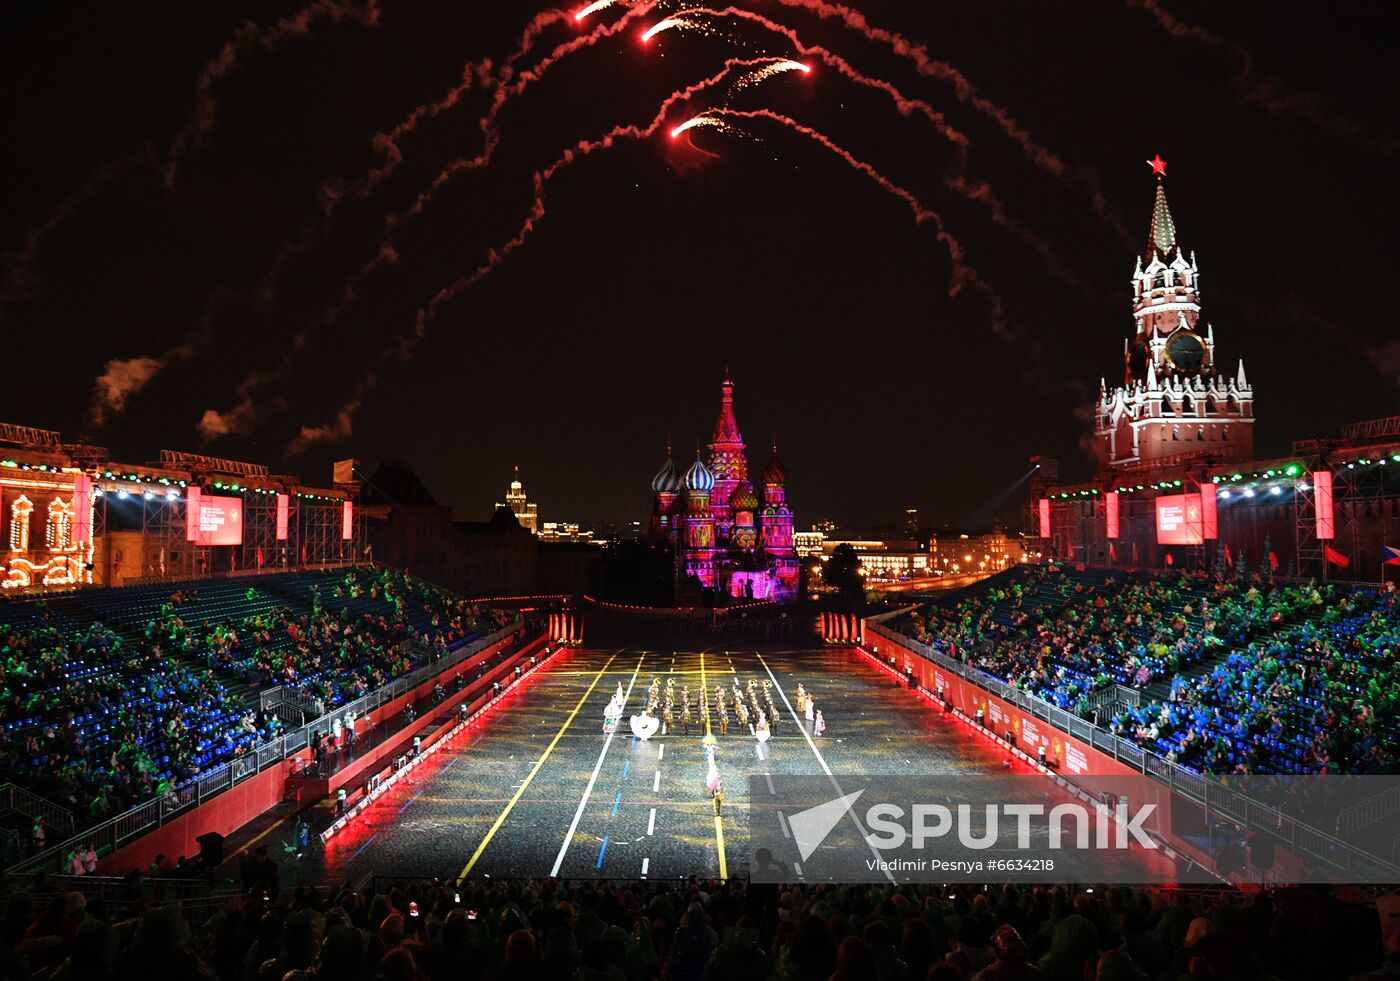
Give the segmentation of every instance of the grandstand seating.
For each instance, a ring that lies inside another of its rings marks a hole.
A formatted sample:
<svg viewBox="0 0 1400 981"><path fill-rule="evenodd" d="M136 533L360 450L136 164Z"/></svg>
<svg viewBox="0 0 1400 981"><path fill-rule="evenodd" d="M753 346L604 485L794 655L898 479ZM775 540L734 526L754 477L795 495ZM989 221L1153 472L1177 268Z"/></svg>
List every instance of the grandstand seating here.
<svg viewBox="0 0 1400 981"><path fill-rule="evenodd" d="M1197 770L1246 773L1391 772L1400 742L1400 672L1393 660L1400 643L1400 614L1395 593L1290 584L1215 574L1140 574L1040 566L998 577L948 600L925 606L892 625L937 649L1065 709L1092 718L1091 694L1115 683L1141 692L1142 704L1100 721L1166 758Z"/></svg>
<svg viewBox="0 0 1400 981"><path fill-rule="evenodd" d="M259 712L255 687L281 682L332 709L503 623L505 615L479 608L391 570L342 569L202 581L177 587L167 583L77 592L49 598L0 601L0 658L6 671L0 693L0 776L45 795L87 819L100 818L194 778L199 773L248 752L278 733L278 719Z"/></svg>

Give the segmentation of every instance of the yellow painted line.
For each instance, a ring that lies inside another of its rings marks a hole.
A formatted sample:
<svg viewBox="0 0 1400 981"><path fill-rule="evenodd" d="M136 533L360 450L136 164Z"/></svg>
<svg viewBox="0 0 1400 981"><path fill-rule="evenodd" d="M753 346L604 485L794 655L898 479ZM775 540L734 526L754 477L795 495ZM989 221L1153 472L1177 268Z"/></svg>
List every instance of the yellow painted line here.
<svg viewBox="0 0 1400 981"><path fill-rule="evenodd" d="M719 873L721 880L727 879L727 861L724 840L722 817L717 813L714 818L714 825L719 863ZM702 691L706 692L710 691L706 682L705 653L703 649L700 653L700 670ZM711 735L710 713L707 708L705 715L705 722L706 742L708 742Z"/></svg>
<svg viewBox="0 0 1400 981"><path fill-rule="evenodd" d="M596 673L594 679L535 764L527 776L496 820L463 869L458 878L459 885L467 877L497 832L507 819L514 808L582 708L617 656L615 653Z"/></svg>

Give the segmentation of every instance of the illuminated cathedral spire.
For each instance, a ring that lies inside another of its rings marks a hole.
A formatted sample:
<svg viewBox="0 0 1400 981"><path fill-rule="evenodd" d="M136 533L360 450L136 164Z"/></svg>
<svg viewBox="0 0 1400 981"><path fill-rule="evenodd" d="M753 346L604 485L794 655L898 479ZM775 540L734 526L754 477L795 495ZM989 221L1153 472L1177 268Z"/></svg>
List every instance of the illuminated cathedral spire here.
<svg viewBox="0 0 1400 981"><path fill-rule="evenodd" d="M733 512L730 506L730 499L736 487L749 476L743 438L739 430L734 410L734 383L726 365L722 386L722 396L720 410L709 447L709 469L713 475L715 484L711 499L711 506L714 516L717 540L721 543L728 543L733 527Z"/></svg>

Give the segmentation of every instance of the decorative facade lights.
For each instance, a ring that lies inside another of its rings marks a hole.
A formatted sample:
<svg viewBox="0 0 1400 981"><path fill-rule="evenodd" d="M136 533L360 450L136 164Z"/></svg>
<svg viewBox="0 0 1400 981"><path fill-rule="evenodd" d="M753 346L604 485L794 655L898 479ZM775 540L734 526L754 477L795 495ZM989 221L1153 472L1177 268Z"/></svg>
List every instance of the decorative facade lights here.
<svg viewBox="0 0 1400 981"><path fill-rule="evenodd" d="M33 503L23 494L11 504L9 544L11 552L24 552L28 550L29 544L29 529L30 519L33 509Z"/></svg>

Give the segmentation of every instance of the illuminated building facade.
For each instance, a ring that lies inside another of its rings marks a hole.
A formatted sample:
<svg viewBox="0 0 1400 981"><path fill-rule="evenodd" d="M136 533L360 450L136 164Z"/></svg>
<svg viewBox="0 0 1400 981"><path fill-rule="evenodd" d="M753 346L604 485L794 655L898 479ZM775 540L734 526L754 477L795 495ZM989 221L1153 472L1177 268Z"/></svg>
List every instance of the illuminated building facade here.
<svg viewBox="0 0 1400 981"><path fill-rule="evenodd" d="M515 516L520 525L532 534L538 534L539 528L537 505L527 500L519 474L519 467L515 466L514 477L511 483L504 504L497 503L497 507L508 507Z"/></svg>
<svg viewBox="0 0 1400 981"><path fill-rule="evenodd" d="M538 537L543 542L591 542L593 538L593 531L581 531L579 524L574 522L544 522L541 526Z"/></svg>
<svg viewBox="0 0 1400 981"><path fill-rule="evenodd" d="M726 376L723 382L721 408L707 456L700 454L682 476L670 455L652 481L654 504L651 522L652 538L675 543L679 579L695 581L733 597L787 600L796 596L799 576L798 556L794 546L793 515L786 501L787 474L774 445L772 455L760 475L758 488L750 481L745 446L734 412L734 383Z"/></svg>
<svg viewBox="0 0 1400 981"><path fill-rule="evenodd" d="M1253 390L1246 377L1242 360L1233 374L1219 373L1213 327L1201 319L1200 275L1194 251L1189 256L1179 243L1164 189L1165 163L1158 158L1151 162L1158 179L1145 256L1137 259L1132 278L1135 335L1124 343L1124 384L1109 388L1102 379L1095 409L1095 446L1101 470L1122 471L1171 466L1190 458L1208 458L1217 462L1250 459L1253 446Z"/></svg>

